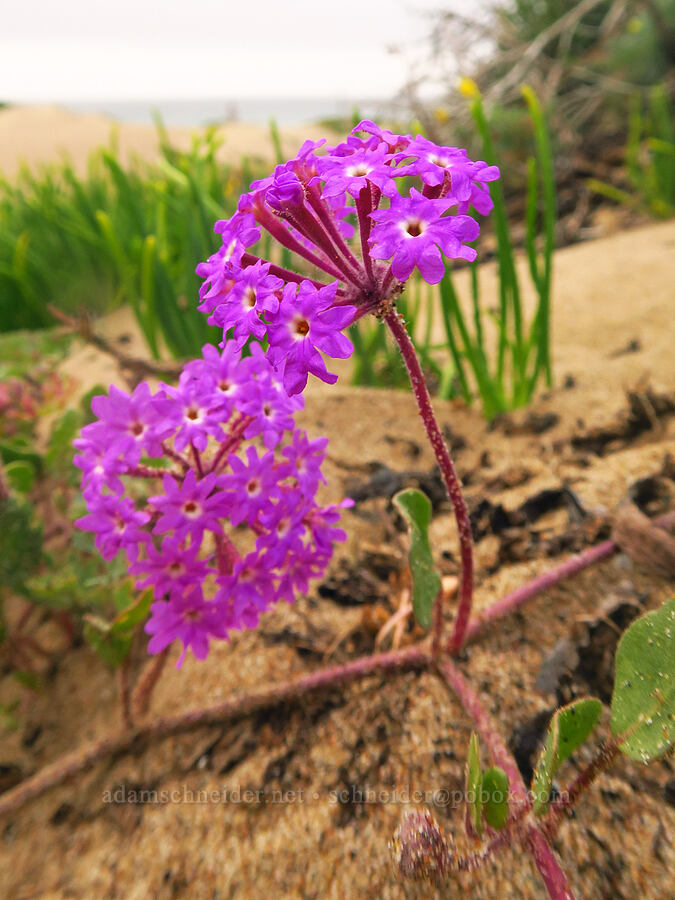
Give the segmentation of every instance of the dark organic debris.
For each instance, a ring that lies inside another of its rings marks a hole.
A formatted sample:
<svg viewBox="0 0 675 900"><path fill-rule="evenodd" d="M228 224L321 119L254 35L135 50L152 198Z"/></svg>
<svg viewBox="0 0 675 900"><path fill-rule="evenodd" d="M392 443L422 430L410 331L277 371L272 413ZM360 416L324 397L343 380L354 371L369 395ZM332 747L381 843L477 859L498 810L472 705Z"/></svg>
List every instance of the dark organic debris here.
<svg viewBox="0 0 675 900"><path fill-rule="evenodd" d="M565 703L579 694L588 693L598 697L605 703L610 702L614 681L614 656L619 639L630 623L644 611L643 602L646 598L639 595L631 582L625 582L599 609L595 616L581 619L574 623L569 635L561 640L542 663L537 682L538 688L548 694L556 693L558 703Z"/></svg>
<svg viewBox="0 0 675 900"><path fill-rule="evenodd" d="M20 766L14 763L0 763L0 793L10 789L19 783L24 779L25 774Z"/></svg>
<svg viewBox="0 0 675 900"><path fill-rule="evenodd" d="M666 531L656 525L635 506L631 504L620 507L616 514L612 531L612 538L627 555L639 566L652 574L669 580L675 578L675 539Z"/></svg>
<svg viewBox="0 0 675 900"><path fill-rule="evenodd" d="M642 345L639 339L633 338L625 346L610 353L608 358L615 358L641 351Z"/></svg>
<svg viewBox="0 0 675 900"><path fill-rule="evenodd" d="M389 499L397 492L408 487L415 487L423 491L430 498L434 511L442 505L448 502L444 484L436 467L427 472L415 470L405 470L398 472L379 462L373 462L368 465L369 473L367 480L348 479L345 485L345 494L351 498L357 506L364 501L377 497Z"/></svg>
<svg viewBox="0 0 675 900"><path fill-rule="evenodd" d="M505 436L525 435L529 434L538 435L545 433L559 423L560 417L556 412L542 412L530 411L522 417L517 417L510 413L505 413L498 416L491 423L490 430L500 427Z"/></svg>
<svg viewBox="0 0 675 900"><path fill-rule="evenodd" d="M259 629L258 633L266 646L286 645L292 647L301 658L312 657L322 658L325 652L325 648L322 644L318 643L315 635L299 633L288 625L278 631Z"/></svg>
<svg viewBox="0 0 675 900"><path fill-rule="evenodd" d="M556 643L551 651L542 661L540 669L535 682L536 689L545 695L554 695L558 690L563 679L572 675L579 662L579 657L573 641L570 637L563 637Z"/></svg>
<svg viewBox="0 0 675 900"><path fill-rule="evenodd" d="M359 606L365 604L374 604L384 601L391 592L389 581L390 576L403 570L406 564L403 556L368 550L354 561L341 559L337 567L318 587L318 595L344 606Z"/></svg>
<svg viewBox="0 0 675 900"><path fill-rule="evenodd" d="M522 776L526 784L530 784L543 738L554 710L550 708L539 712L529 719L517 725L509 737L509 747L517 763Z"/></svg>
<svg viewBox="0 0 675 900"><path fill-rule="evenodd" d="M675 777L671 777L664 786L663 791L664 800L671 806L675 806Z"/></svg>
<svg viewBox="0 0 675 900"><path fill-rule="evenodd" d="M648 386L644 389L627 391L627 408L619 412L612 424L589 429L573 436L571 442L573 448L587 450L601 456L612 450L618 449L645 432L661 427L667 418L675 412L675 392L665 393L658 393Z"/></svg>
<svg viewBox="0 0 675 900"><path fill-rule="evenodd" d="M503 564L523 561L543 556L557 556L564 552L578 552L589 544L609 537L610 527L605 516L586 509L577 495L569 487L543 489L525 500L520 506L513 510L507 510L501 503L495 504L485 497L469 503L474 542L478 543L488 535L497 535L500 539L498 548L493 559L486 564L488 574L497 571ZM569 525L562 534L548 534L545 529L532 528L543 515L561 508L567 508Z"/></svg>
<svg viewBox="0 0 675 900"><path fill-rule="evenodd" d="M571 523L582 522L587 517L587 512L577 495L568 487L562 486L558 488L548 488L541 490L529 497L518 507L513 510L506 510L501 503L494 504L484 496L470 510L472 529L475 542L479 541L488 534L499 534L508 529L521 528L536 523L539 518L552 511L567 507Z"/></svg>
<svg viewBox="0 0 675 900"><path fill-rule="evenodd" d="M488 490L495 491L501 491L517 487L527 483L532 478L534 473L525 466L516 464L510 466L498 474L490 478L485 482L485 486Z"/></svg>
<svg viewBox="0 0 675 900"><path fill-rule="evenodd" d="M643 513L651 517L659 515L671 509L674 490L671 484L672 479L658 474L641 478L631 484L628 491L628 496L632 503Z"/></svg>

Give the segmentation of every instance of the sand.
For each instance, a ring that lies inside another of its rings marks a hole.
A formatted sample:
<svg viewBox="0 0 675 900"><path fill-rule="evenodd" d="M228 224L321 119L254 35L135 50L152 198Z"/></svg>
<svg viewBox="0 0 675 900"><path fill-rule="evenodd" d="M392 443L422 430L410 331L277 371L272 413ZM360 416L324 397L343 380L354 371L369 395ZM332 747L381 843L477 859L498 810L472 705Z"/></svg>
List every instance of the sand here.
<svg viewBox="0 0 675 900"><path fill-rule="evenodd" d="M0 110L0 172L11 179L23 162L33 167L54 161L65 155L71 160L78 172L84 172L88 155L98 147L109 143L112 132L116 134L122 163L126 164L136 157L153 161L159 154L155 127L140 124L118 123L103 115L75 113L55 106L37 106L33 107L11 107ZM225 142L219 151L220 159L230 163L239 162L244 155L271 161L274 155L267 126L236 122L224 124L219 131ZM279 129L283 151L291 157L307 137L316 140L326 136L326 130L315 126L299 126ZM170 138L178 148L189 148L193 130L188 128L167 128Z"/></svg>

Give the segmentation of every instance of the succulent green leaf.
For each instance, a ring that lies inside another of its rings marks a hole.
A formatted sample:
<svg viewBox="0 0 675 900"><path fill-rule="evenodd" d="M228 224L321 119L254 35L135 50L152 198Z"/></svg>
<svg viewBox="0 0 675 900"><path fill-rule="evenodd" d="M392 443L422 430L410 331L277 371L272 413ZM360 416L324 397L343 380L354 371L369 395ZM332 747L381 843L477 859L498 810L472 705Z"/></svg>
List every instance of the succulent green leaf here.
<svg viewBox="0 0 675 900"><path fill-rule="evenodd" d="M423 628L428 628L431 621L431 608L441 588L441 579L435 567L428 536L428 530L431 519L431 503L427 496L419 490L411 488L398 492L393 499L394 504L405 519L410 533L409 563L413 582L413 609L416 620Z"/></svg>
<svg viewBox="0 0 675 900"><path fill-rule="evenodd" d="M634 621L621 638L616 653L616 675L611 707L611 730L620 741L620 749L628 757L645 763L663 756L675 744L675 597L658 610L647 614Z"/></svg>
<svg viewBox="0 0 675 900"><path fill-rule="evenodd" d="M482 790L485 819L492 828L500 830L506 825L509 814L509 782L507 774L500 768L495 766L483 773L482 782Z"/></svg>
<svg viewBox="0 0 675 900"><path fill-rule="evenodd" d="M602 711L602 702L595 698L582 698L556 711L549 725L544 746L535 770L532 783L532 791L534 795L533 808L536 815L542 815L548 808L552 781L561 765L587 738L596 726Z"/></svg>
<svg viewBox="0 0 675 900"><path fill-rule="evenodd" d="M482 773L481 769L479 743L477 734L473 732L471 736L468 749L466 769L465 789L469 823L479 837L482 833Z"/></svg>

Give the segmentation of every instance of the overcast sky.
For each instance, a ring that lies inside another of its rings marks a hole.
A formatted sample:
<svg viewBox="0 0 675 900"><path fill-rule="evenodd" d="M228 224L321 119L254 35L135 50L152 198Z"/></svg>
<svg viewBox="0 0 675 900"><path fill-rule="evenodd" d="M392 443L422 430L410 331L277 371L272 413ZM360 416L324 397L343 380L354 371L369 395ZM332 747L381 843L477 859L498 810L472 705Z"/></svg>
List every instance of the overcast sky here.
<svg viewBox="0 0 675 900"><path fill-rule="evenodd" d="M471 8L471 0L251 0L113 0L0 0L0 100L27 102L234 97L387 97L400 88L409 73L406 60L418 56L429 28L428 12L439 7ZM392 45L403 47L404 55L387 52Z"/></svg>

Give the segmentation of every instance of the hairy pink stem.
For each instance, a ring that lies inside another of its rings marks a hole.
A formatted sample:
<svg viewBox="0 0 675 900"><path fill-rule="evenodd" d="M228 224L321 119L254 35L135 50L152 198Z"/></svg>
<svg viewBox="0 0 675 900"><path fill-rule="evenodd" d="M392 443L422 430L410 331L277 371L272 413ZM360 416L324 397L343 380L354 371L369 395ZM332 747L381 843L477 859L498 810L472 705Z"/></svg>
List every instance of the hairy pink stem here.
<svg viewBox="0 0 675 900"><path fill-rule="evenodd" d="M466 631L464 641L469 641L474 639L485 630L490 623L516 610L529 600L563 580L577 574L595 563L610 557L620 549L617 543L610 539L580 553L544 573L497 601L482 612L478 613L470 623ZM653 524L663 528L668 528L675 524L675 510L653 519Z"/></svg>
<svg viewBox="0 0 675 900"><path fill-rule="evenodd" d="M137 683L132 696L132 712L134 720L143 717L148 711L154 689L164 669L168 656L170 647L166 647L147 664Z"/></svg>
<svg viewBox="0 0 675 900"><path fill-rule="evenodd" d="M320 196L316 186L313 185L306 188L307 194L307 199L311 207L316 214L336 245L344 256L351 264L357 272L360 271L360 263L351 250L336 226L333 218L326 209L326 206Z"/></svg>
<svg viewBox="0 0 675 900"><path fill-rule="evenodd" d="M459 537L461 561L461 576L458 607L449 648L453 653L462 646L472 604L473 582L473 554L471 528L468 510L454 466L433 410L429 393L412 341L399 314L394 309L384 317L398 345L406 365L420 414L433 449L454 511Z"/></svg>
<svg viewBox="0 0 675 900"><path fill-rule="evenodd" d="M239 414L240 418L236 421L233 424L227 438L223 441L214 459L209 471L214 472L217 470L226 454L235 450L240 442L246 429L253 420L252 416Z"/></svg>
<svg viewBox="0 0 675 900"><path fill-rule="evenodd" d="M373 200L372 193L368 185L362 188L356 201L356 207L358 219L363 261L367 275L372 284L374 281L374 275L368 240L369 239L372 223L369 215L373 210Z"/></svg>
<svg viewBox="0 0 675 900"><path fill-rule="evenodd" d="M440 674L456 695L473 724L479 736L487 746L495 764L501 767L508 776L510 789L517 798L521 805L529 804L529 798L521 774L513 757L508 750L495 725L476 692L462 673L453 662L445 658L436 661L436 667Z"/></svg>
<svg viewBox="0 0 675 900"><path fill-rule="evenodd" d="M191 441L190 445L196 469L200 479L204 477L204 472L202 464L201 457L197 449Z"/></svg>
<svg viewBox="0 0 675 900"><path fill-rule="evenodd" d="M161 444L163 452L166 456L181 465L185 473L191 468L190 464L182 455L175 451L164 441Z"/></svg>
<svg viewBox="0 0 675 900"><path fill-rule="evenodd" d="M326 272L339 280L344 278L343 273L326 260L319 257L303 246L288 230L285 226L266 210L256 208L255 215L258 222L263 227L281 244L308 261L318 268Z"/></svg>
<svg viewBox="0 0 675 900"><path fill-rule="evenodd" d="M309 207L303 206L284 212L283 217L309 240L317 246L321 251L342 274L343 279L350 282L357 287L361 285L361 268L353 264L341 254L334 244L331 236L318 218Z"/></svg>
<svg viewBox="0 0 675 900"><path fill-rule="evenodd" d="M567 788L562 790L559 796L552 800L549 811L543 823L543 828L548 837L552 837L557 831L564 816L570 812L583 793L592 785L596 778L608 768L614 761L620 750L619 740L613 739L602 745L588 766L581 770Z"/></svg>
<svg viewBox="0 0 675 900"><path fill-rule="evenodd" d="M537 827L533 826L529 829L526 841L539 872L546 887L551 900L575 900L575 896L564 873L559 864L554 851L541 831Z"/></svg>
<svg viewBox="0 0 675 900"><path fill-rule="evenodd" d="M12 789L0 795L0 815L11 813L42 794L72 777L90 769L102 760L122 754L146 742L160 740L206 726L217 725L294 700L316 691L330 689L377 672L426 667L429 663L429 656L423 649L413 646L398 651L361 658L346 664L312 673L271 687L261 691L235 696L213 706L189 710L170 717L164 717L106 737L56 760Z"/></svg>
<svg viewBox="0 0 675 900"><path fill-rule="evenodd" d="M449 659L436 660L437 671L455 693L479 735L488 748L495 764L502 768L508 777L510 790L520 803L521 807L529 806L530 802L526 788L516 762L508 750L489 714L483 705L479 697L463 674ZM552 900L575 900L567 878L545 836L536 824L526 826L525 841L531 853Z"/></svg>
<svg viewBox="0 0 675 900"><path fill-rule="evenodd" d="M182 477L182 473L180 473L162 468L154 468L142 465L138 465L129 469L124 472L125 475L143 478L161 478L167 473L177 478Z"/></svg>
<svg viewBox="0 0 675 900"><path fill-rule="evenodd" d="M216 555L219 575L224 576L232 574L234 565L240 558L239 554L234 546L227 536L223 534L215 534Z"/></svg>

